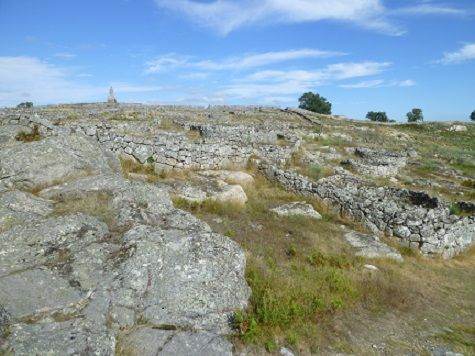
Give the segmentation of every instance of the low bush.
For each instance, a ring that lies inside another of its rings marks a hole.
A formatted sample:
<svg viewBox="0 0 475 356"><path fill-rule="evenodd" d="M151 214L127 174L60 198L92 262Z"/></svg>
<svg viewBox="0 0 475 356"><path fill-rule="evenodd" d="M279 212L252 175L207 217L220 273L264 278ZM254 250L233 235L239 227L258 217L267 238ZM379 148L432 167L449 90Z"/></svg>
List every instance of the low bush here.
<svg viewBox="0 0 475 356"><path fill-rule="evenodd" d="M38 125L35 125L32 130L31 132L21 131L14 138L18 141L27 142L40 141L42 137L39 131L39 129Z"/></svg>

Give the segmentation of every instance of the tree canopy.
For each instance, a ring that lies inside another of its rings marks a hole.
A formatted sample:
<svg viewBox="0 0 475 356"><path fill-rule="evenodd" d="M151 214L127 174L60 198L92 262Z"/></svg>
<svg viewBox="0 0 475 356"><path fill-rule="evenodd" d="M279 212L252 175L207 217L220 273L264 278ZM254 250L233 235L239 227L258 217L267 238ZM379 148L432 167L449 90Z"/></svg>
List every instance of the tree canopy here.
<svg viewBox="0 0 475 356"><path fill-rule="evenodd" d="M33 107L33 103L31 102L23 102L19 104L18 103L17 108L31 108Z"/></svg>
<svg viewBox="0 0 475 356"><path fill-rule="evenodd" d="M305 92L299 99L299 108L303 109L322 114L331 114L331 110L332 104L325 98L321 96L317 93L309 92Z"/></svg>
<svg viewBox="0 0 475 356"><path fill-rule="evenodd" d="M412 111L407 113L408 122L421 122L423 121L423 117L422 110L418 108L413 108Z"/></svg>
<svg viewBox="0 0 475 356"><path fill-rule="evenodd" d="M475 122L475 110L471 113L470 118L473 122L474 120Z"/></svg>
<svg viewBox="0 0 475 356"><path fill-rule="evenodd" d="M366 118L372 121L379 122L389 122L389 120L386 113L384 112L377 112L371 111L367 113Z"/></svg>

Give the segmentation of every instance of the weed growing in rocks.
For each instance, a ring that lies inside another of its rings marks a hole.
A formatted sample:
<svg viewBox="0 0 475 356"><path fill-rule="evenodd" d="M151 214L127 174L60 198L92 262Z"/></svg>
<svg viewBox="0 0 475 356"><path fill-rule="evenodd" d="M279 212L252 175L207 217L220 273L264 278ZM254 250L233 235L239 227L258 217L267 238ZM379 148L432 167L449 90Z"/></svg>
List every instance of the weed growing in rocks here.
<svg viewBox="0 0 475 356"><path fill-rule="evenodd" d="M40 141L42 137L39 131L39 129L38 125L35 125L32 130L31 132L20 131L15 137L17 141L27 142Z"/></svg>
<svg viewBox="0 0 475 356"><path fill-rule="evenodd" d="M143 175L146 179L150 183L165 179L167 175L165 171L156 172L155 170L153 157L149 157L149 158L145 164L141 164L135 160L127 158L121 157L120 160L121 165L123 174L126 178L131 178L131 175Z"/></svg>

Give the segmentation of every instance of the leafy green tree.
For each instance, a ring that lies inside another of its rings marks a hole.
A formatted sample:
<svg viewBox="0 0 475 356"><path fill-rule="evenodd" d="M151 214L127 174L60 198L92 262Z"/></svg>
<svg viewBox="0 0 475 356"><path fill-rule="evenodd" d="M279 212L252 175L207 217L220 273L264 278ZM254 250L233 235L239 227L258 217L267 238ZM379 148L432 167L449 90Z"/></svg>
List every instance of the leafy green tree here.
<svg viewBox="0 0 475 356"><path fill-rule="evenodd" d="M423 121L423 117L422 110L418 108L413 108L412 111L407 113L408 122L421 122Z"/></svg>
<svg viewBox="0 0 475 356"><path fill-rule="evenodd" d="M331 115L331 110L332 104L325 98L321 96L317 93L317 94L310 92L305 92L299 99L299 108L303 109L322 114L326 114Z"/></svg>
<svg viewBox="0 0 475 356"><path fill-rule="evenodd" d="M31 108L33 107L33 103L31 102L23 102L19 104L18 103L17 108Z"/></svg>
<svg viewBox="0 0 475 356"><path fill-rule="evenodd" d="M371 111L367 113L366 118L372 121L379 122L389 122L389 120L386 113L384 112L375 112Z"/></svg>
<svg viewBox="0 0 475 356"><path fill-rule="evenodd" d="M474 120L475 122L475 110L471 113L470 118L473 122Z"/></svg>

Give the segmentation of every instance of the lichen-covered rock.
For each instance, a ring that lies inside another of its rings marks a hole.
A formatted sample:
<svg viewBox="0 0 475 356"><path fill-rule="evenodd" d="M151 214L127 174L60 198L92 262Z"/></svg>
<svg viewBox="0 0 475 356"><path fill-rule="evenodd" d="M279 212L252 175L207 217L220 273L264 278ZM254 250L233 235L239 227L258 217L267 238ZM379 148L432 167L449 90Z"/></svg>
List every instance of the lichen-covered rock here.
<svg viewBox="0 0 475 356"><path fill-rule="evenodd" d="M71 320L60 322L50 322L34 324L16 324L11 327L11 334L6 343L6 349L12 351L14 355L63 355L67 356L80 355L114 355L115 351L115 337L109 332L105 326L90 322L81 318L77 318Z"/></svg>
<svg viewBox="0 0 475 356"><path fill-rule="evenodd" d="M381 242L377 236L359 233L354 231L352 231L345 234L345 237L348 243L357 250L356 255L368 258L387 258L395 260L399 262L403 261L401 254L395 249Z"/></svg>
<svg viewBox="0 0 475 356"><path fill-rule="evenodd" d="M0 304L0 343L1 345L1 341L7 333L8 331L9 325L11 321L11 316L9 312ZM0 350L1 352L1 347Z"/></svg>
<svg viewBox="0 0 475 356"><path fill-rule="evenodd" d="M128 253L128 257L121 265L119 274L121 278L115 281L113 303L127 307L137 307L137 302L143 310L145 319L156 325L173 325L195 329L204 329L218 333L229 332L228 320L233 310L245 307L249 296L249 289L242 277L245 265L244 255L236 243L220 235L211 233L190 234L179 230L165 230L144 226L137 226L126 233L124 237L124 248Z"/></svg>
<svg viewBox="0 0 475 356"><path fill-rule="evenodd" d="M75 251L79 251L88 244L101 240L108 231L107 226L103 223L92 217L80 214L75 214L63 217L53 217L36 222L17 225L7 231L0 233L0 277L38 265L64 260L69 254Z"/></svg>
<svg viewBox="0 0 475 356"><path fill-rule="evenodd" d="M240 185L231 185L225 184L220 186L220 190L211 193L209 199L217 201L221 203L227 203L229 202L242 205L246 203L248 199L246 193Z"/></svg>
<svg viewBox="0 0 475 356"><path fill-rule="evenodd" d="M229 184L235 184L240 185L245 187L254 183L254 178L250 174L240 171L217 170L213 171L203 171L198 174L203 175L201 176L216 178L224 181Z"/></svg>
<svg viewBox="0 0 475 356"><path fill-rule="evenodd" d="M285 204L272 209L270 210L279 216L301 216L319 220L323 217L314 209L312 205L305 202L293 202L291 203Z"/></svg>
<svg viewBox="0 0 475 356"><path fill-rule="evenodd" d="M47 216L53 211L53 201L42 199L35 196L29 193L18 191L8 191L0 194L0 232L5 231L17 224L27 222L38 220Z"/></svg>
<svg viewBox="0 0 475 356"><path fill-rule="evenodd" d="M30 130L31 129L27 126L19 125L0 125L0 145L8 143L15 142L15 138L17 134L23 131L24 132L29 132Z"/></svg>
<svg viewBox="0 0 475 356"><path fill-rule="evenodd" d="M162 356L169 355L185 355L208 356L232 356L232 344L222 336L217 335L205 332L196 332L152 329L147 327L140 327L124 337L119 347L120 351L132 356L153 356L158 355Z"/></svg>
<svg viewBox="0 0 475 356"><path fill-rule="evenodd" d="M0 184L7 187L12 186L18 188L34 188L38 186L51 186L59 182L73 179L82 176L105 173L112 173L118 166L117 158L112 158L110 154L106 154L97 143L84 137L74 135L69 137L49 137L39 141L27 143L19 143L3 147L0 151Z"/></svg>
<svg viewBox="0 0 475 356"><path fill-rule="evenodd" d="M61 310L80 301L81 297L79 291L70 286L68 281L50 270L37 268L37 269L28 270L6 276L0 277L0 299L5 307L15 319L25 319L34 317L36 314L43 313L54 310Z"/></svg>

